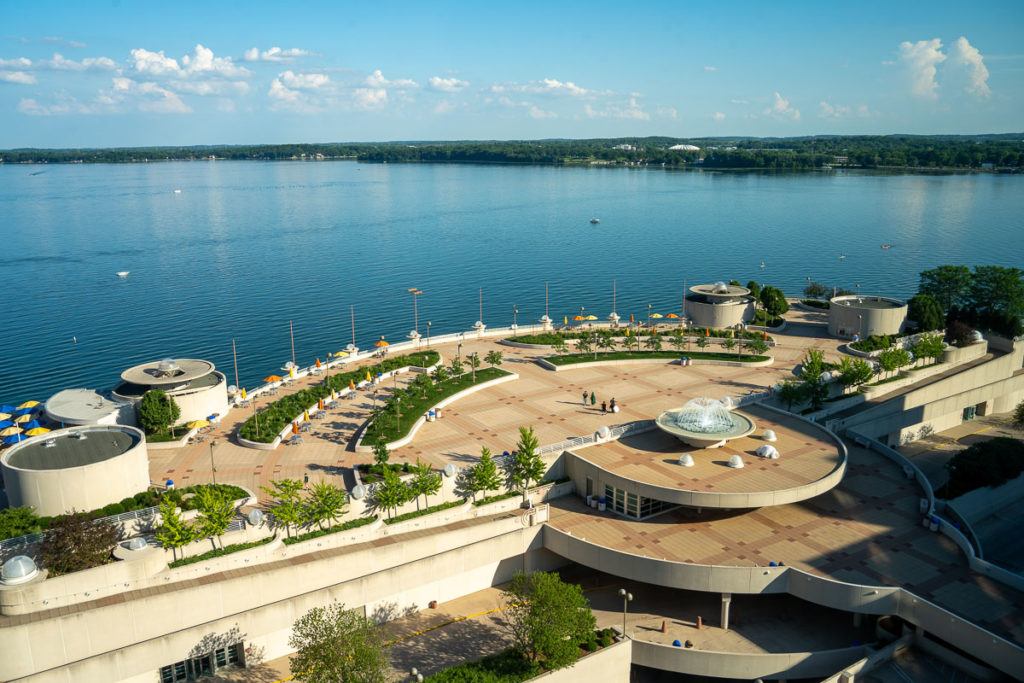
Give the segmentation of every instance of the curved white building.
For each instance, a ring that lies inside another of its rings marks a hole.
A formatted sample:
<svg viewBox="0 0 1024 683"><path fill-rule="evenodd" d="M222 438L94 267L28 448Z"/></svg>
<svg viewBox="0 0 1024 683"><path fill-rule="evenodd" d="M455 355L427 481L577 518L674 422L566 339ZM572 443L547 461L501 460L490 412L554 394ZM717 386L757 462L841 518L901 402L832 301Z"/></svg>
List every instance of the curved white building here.
<svg viewBox="0 0 1024 683"><path fill-rule="evenodd" d="M44 411L49 419L65 427L97 424L102 425L125 424L135 424L134 408L130 402L115 401L92 389L76 388L63 390L52 396L45 402Z"/></svg>
<svg viewBox="0 0 1024 683"><path fill-rule="evenodd" d="M907 305L904 301L890 297L859 295L844 295L831 298L828 316L828 330L830 335L842 338L850 338L857 336L863 338L873 335L896 335L902 331L907 317Z"/></svg>
<svg viewBox="0 0 1024 683"><path fill-rule="evenodd" d="M749 289L739 286L718 282L713 284L704 284L691 287L690 292L686 297L686 314L692 326L704 328L724 329L748 322L754 317L755 310L754 301Z"/></svg>
<svg viewBox="0 0 1024 683"><path fill-rule="evenodd" d="M11 507L31 507L38 515L51 516L76 511L91 511L146 490L149 485L149 464L144 433L135 427L94 425L56 430L43 437L29 439L10 448L0 458L0 470Z"/></svg>
<svg viewBox="0 0 1024 683"><path fill-rule="evenodd" d="M193 359L166 359L134 366L121 373L122 383L112 391L114 398L137 404L147 391L157 389L167 392L180 407L179 425L193 420L204 419L213 414L224 415L229 408L226 377L209 361Z"/></svg>

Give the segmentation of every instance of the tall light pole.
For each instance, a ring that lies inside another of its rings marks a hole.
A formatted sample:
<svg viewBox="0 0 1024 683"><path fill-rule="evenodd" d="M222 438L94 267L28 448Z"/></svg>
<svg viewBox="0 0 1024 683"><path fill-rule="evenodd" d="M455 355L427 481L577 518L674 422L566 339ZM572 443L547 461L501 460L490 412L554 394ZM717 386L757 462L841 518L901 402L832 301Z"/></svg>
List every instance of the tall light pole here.
<svg viewBox="0 0 1024 683"><path fill-rule="evenodd" d="M419 336L418 329L418 315L417 298L424 293L424 292L414 287L407 290L412 296L414 315L414 331L417 337Z"/></svg>
<svg viewBox="0 0 1024 683"><path fill-rule="evenodd" d="M623 588L618 591L619 596L623 598L623 621L622 634L625 639L626 636L626 623L628 607L628 603L633 600L633 596Z"/></svg>
<svg viewBox="0 0 1024 683"><path fill-rule="evenodd" d="M513 304L513 332L514 336L517 336L517 331L518 327L517 322L518 310L518 306L515 304Z"/></svg>
<svg viewBox="0 0 1024 683"><path fill-rule="evenodd" d="M216 486L216 470L214 458L214 448L216 444L216 441L211 441L210 444L211 473L212 473L212 483Z"/></svg>
<svg viewBox="0 0 1024 683"><path fill-rule="evenodd" d="M430 320L428 320L426 324L427 324L427 345L429 349L430 344L431 324L432 324Z"/></svg>

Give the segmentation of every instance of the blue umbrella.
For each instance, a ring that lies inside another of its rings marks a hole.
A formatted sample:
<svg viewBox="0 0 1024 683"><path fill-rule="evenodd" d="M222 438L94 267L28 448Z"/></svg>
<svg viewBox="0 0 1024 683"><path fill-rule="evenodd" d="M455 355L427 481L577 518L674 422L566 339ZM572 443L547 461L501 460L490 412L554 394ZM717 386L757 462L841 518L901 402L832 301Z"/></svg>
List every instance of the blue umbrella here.
<svg viewBox="0 0 1024 683"><path fill-rule="evenodd" d="M25 432L31 429L43 426L38 420L34 419L24 424L20 425Z"/></svg>
<svg viewBox="0 0 1024 683"><path fill-rule="evenodd" d="M16 424L12 421L8 420L3 420L1 421L0 422L0 430L5 429L9 427L13 426Z"/></svg>
<svg viewBox="0 0 1024 683"><path fill-rule="evenodd" d="M12 405L5 404L0 406L0 412L11 414L13 413L18 409Z"/></svg>
<svg viewBox="0 0 1024 683"><path fill-rule="evenodd" d="M21 409L15 409L12 414L16 416L19 416L32 413L35 410L32 408L25 408Z"/></svg>
<svg viewBox="0 0 1024 683"><path fill-rule="evenodd" d="M16 434L6 437L4 437L2 443L5 445L12 445L20 442L20 441L26 439L20 434Z"/></svg>

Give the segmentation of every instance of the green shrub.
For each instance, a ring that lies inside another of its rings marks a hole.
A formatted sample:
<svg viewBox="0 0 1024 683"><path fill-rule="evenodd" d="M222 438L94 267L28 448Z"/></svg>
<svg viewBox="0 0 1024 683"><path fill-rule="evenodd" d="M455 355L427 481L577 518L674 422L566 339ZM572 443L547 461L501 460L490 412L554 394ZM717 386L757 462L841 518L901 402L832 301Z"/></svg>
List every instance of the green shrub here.
<svg viewBox="0 0 1024 683"><path fill-rule="evenodd" d="M591 353L581 354L570 354L559 356L546 356L545 360L556 365L569 365L586 362L650 358L672 360L685 356L695 359L728 361L748 363L769 360L769 356L753 355L747 355L739 356L733 353L690 351L617 351L615 352L602 352L595 355Z"/></svg>
<svg viewBox="0 0 1024 683"><path fill-rule="evenodd" d="M939 491L939 495L945 498L954 498L981 487L996 487L1021 475L1024 471L1024 441L1007 437L997 437L977 443L958 453L945 464L949 475L948 481Z"/></svg>
<svg viewBox="0 0 1024 683"><path fill-rule="evenodd" d="M533 678L543 672L538 665L527 661L511 649L473 662L466 662L441 671L424 679L432 683L517 683Z"/></svg>
<svg viewBox="0 0 1024 683"><path fill-rule="evenodd" d="M481 506L500 501L519 496L522 494L516 490L487 497L474 501L473 506Z"/></svg>
<svg viewBox="0 0 1024 683"><path fill-rule="evenodd" d="M376 521L378 516L373 515L368 517L362 517L325 529L319 529L284 539L283 542L287 546L320 537L368 525Z"/></svg>
<svg viewBox="0 0 1024 683"><path fill-rule="evenodd" d="M883 350L892 347L897 337L890 335L870 335L870 336L850 344L851 348L864 352L869 352Z"/></svg>
<svg viewBox="0 0 1024 683"><path fill-rule="evenodd" d="M251 542L234 544L221 548L211 550L199 555L183 558L169 563L169 568L174 568L191 564L214 558L220 557L267 544L276 538L276 536L272 536L260 540Z"/></svg>
<svg viewBox="0 0 1024 683"><path fill-rule="evenodd" d="M395 516L392 518L384 520L386 524L393 524L427 515L433 513L449 509L463 505L465 500L456 500L447 502L410 512Z"/></svg>
<svg viewBox="0 0 1024 683"><path fill-rule="evenodd" d="M824 310L828 310L830 307L830 302L816 299L801 299L800 302L804 305L810 307Z"/></svg>
<svg viewBox="0 0 1024 683"><path fill-rule="evenodd" d="M387 358L373 366L364 367L332 375L322 382L280 398L265 405L257 416L250 416L239 429L238 433L243 439L263 443L270 443L292 421L320 399L328 397L332 390L340 391L347 388L350 382L357 383L365 379L367 371L373 376L408 366L419 367L428 367L437 363L440 357L437 352L430 350Z"/></svg>
<svg viewBox="0 0 1024 683"><path fill-rule="evenodd" d="M39 532L45 529L42 518L38 517L29 507L17 507L0 509L0 540L2 540Z"/></svg>

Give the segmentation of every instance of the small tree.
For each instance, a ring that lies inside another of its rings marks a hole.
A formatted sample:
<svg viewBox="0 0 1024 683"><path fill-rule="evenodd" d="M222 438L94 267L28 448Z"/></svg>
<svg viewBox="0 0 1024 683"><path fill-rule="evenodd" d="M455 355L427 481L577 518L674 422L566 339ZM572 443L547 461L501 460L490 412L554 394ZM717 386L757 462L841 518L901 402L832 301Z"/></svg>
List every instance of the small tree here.
<svg viewBox="0 0 1024 683"><path fill-rule="evenodd" d="M611 330L604 330L597 336L596 343L597 347L606 352L612 352L615 348L616 342L614 334Z"/></svg>
<svg viewBox="0 0 1024 683"><path fill-rule="evenodd" d="M863 359L853 359L847 356L842 358L837 369L838 373L838 379L845 389L851 387L859 386L869 381L873 376L874 372L870 364Z"/></svg>
<svg viewBox="0 0 1024 683"><path fill-rule="evenodd" d="M440 384L444 382L448 377L448 370L444 366L439 364L432 372L432 377L435 383Z"/></svg>
<svg viewBox="0 0 1024 683"><path fill-rule="evenodd" d="M277 522L285 526L286 534L290 537L292 527L302 524L306 520L306 515L300 495L303 487L303 482L295 479L272 480L272 487L261 487L273 500L271 511Z"/></svg>
<svg viewBox="0 0 1024 683"><path fill-rule="evenodd" d="M227 529L235 514L233 501L228 493L218 488L204 486L198 489L195 495L196 507L200 514L195 523L195 532L198 537L210 538L212 546L216 549L215 538L219 540L223 549L223 542L219 539Z"/></svg>
<svg viewBox="0 0 1024 683"><path fill-rule="evenodd" d="M397 508L411 500L411 490L397 474L388 468L383 471L383 479L375 488L372 499L374 506L386 510L389 520Z"/></svg>
<svg viewBox="0 0 1024 683"><path fill-rule="evenodd" d="M702 350L707 348L710 342L707 336L699 336L696 342L697 346Z"/></svg>
<svg viewBox="0 0 1024 683"><path fill-rule="evenodd" d="M374 461L378 468L383 470L387 468L387 464L390 458L390 454L385 437L381 436L375 442L373 446L373 451Z"/></svg>
<svg viewBox="0 0 1024 683"><path fill-rule="evenodd" d="M501 485L500 479L497 466L492 457L491 451L486 447L482 447L479 462L474 465L472 471L471 484L471 488L474 493L479 492L483 492L485 498L488 491L498 489Z"/></svg>
<svg viewBox="0 0 1024 683"><path fill-rule="evenodd" d="M737 343L735 339L731 338L727 338L723 340L722 345L727 351L731 351L732 349L736 347Z"/></svg>
<svg viewBox="0 0 1024 683"><path fill-rule="evenodd" d="M442 484L440 475L432 470L430 466L422 463L417 460L416 465L412 468L413 478L408 485L413 498L416 500L417 508L419 510L419 503L418 499L421 494L424 498L424 502L429 508L429 503L428 496L439 492Z"/></svg>
<svg viewBox="0 0 1024 683"><path fill-rule="evenodd" d="M73 512L69 514L56 517L45 535L40 547L40 561L53 577L99 566L109 561L113 549L122 537L121 527L105 520L92 520L88 513Z"/></svg>
<svg viewBox="0 0 1024 683"><path fill-rule="evenodd" d="M477 352L473 352L467 356L467 362L471 369L472 375L472 382L474 385L476 381L475 378L476 370L480 367L481 363L481 358Z"/></svg>
<svg viewBox="0 0 1024 683"><path fill-rule="evenodd" d="M767 343L760 339L748 340L747 345L748 349L755 355L763 355L768 351L769 347Z"/></svg>
<svg viewBox="0 0 1024 683"><path fill-rule="evenodd" d="M911 349L916 359L931 360L936 363L942 356L945 350L943 341L941 336L937 334L926 334L919 337Z"/></svg>
<svg viewBox="0 0 1024 683"><path fill-rule="evenodd" d="M755 305L758 303L759 295L760 297L761 285L757 282L752 280L747 283L746 287L750 292L755 301Z"/></svg>
<svg viewBox="0 0 1024 683"><path fill-rule="evenodd" d="M1021 401L1016 407L1013 414L1013 424L1019 429L1024 429L1024 401Z"/></svg>
<svg viewBox="0 0 1024 683"><path fill-rule="evenodd" d="M139 423L147 434L157 434L169 431L174 423L180 418L180 409L173 397L162 390L149 390L143 396L137 407Z"/></svg>
<svg viewBox="0 0 1024 683"><path fill-rule="evenodd" d="M669 333L670 339L670 343L677 352L681 352L686 342L684 330L680 327L676 327Z"/></svg>
<svg viewBox="0 0 1024 683"><path fill-rule="evenodd" d="M556 573L536 572L531 574L517 573L509 586L503 593L507 629L517 652L530 662L543 663L547 669L556 669L570 665L580 656L579 644L587 640L595 630L596 622L580 585L563 582Z"/></svg>
<svg viewBox="0 0 1024 683"><path fill-rule="evenodd" d="M162 547L172 549L172 559L177 559L177 550L195 539L195 532L192 526L181 517L176 502L169 496L163 496L160 501L159 510L162 522L155 532L155 537Z"/></svg>
<svg viewBox="0 0 1024 683"><path fill-rule="evenodd" d="M801 403L805 397L804 389L802 384L794 380L786 380L781 383L776 391L779 400L786 404L787 410L791 411L794 404Z"/></svg>
<svg viewBox="0 0 1024 683"><path fill-rule="evenodd" d="M592 335L588 332L584 332L576 341L576 351L580 353L590 353L593 349L593 340Z"/></svg>
<svg viewBox="0 0 1024 683"><path fill-rule="evenodd" d="M484 357L485 362L492 368L502 365L503 361L503 355L501 351L495 350L491 350Z"/></svg>
<svg viewBox="0 0 1024 683"><path fill-rule="evenodd" d="M946 333L946 337L948 341L956 346L962 348L974 342L974 329L969 325L959 320L953 320L947 324Z"/></svg>
<svg viewBox="0 0 1024 683"><path fill-rule="evenodd" d="M809 349L802 360L801 365L801 378L805 381L816 381L825 370L824 352L819 349Z"/></svg>
<svg viewBox="0 0 1024 683"><path fill-rule="evenodd" d="M645 347L656 352L662 350L662 343L660 335L656 331L652 331L646 338L644 342Z"/></svg>
<svg viewBox="0 0 1024 683"><path fill-rule="evenodd" d="M562 355L568 353L569 350L565 340L560 334L553 345L553 348L557 354Z"/></svg>
<svg viewBox="0 0 1024 683"><path fill-rule="evenodd" d="M815 281L816 282L810 282L803 290L805 296L810 299L819 299L824 297L831 291L830 288L823 284Z"/></svg>
<svg viewBox="0 0 1024 683"><path fill-rule="evenodd" d="M521 491L523 496L523 503L527 501L528 491L532 482L539 482L546 471L546 466L541 457L537 452L539 442L532 428L520 427L519 431L520 437L513 455L506 460L506 476L508 483L508 488Z"/></svg>
<svg viewBox="0 0 1024 683"><path fill-rule="evenodd" d="M355 610L347 610L343 604L335 602L326 606L313 608L295 622L288 644L296 650L289 664L294 679L308 683L335 683L342 681L357 683L383 683L387 680L390 667L384 639L379 626Z"/></svg>
<svg viewBox="0 0 1024 683"><path fill-rule="evenodd" d="M457 357L451 360L450 367L450 371L453 378L457 378L461 376L464 372L464 368L463 363L459 357Z"/></svg>
<svg viewBox="0 0 1024 683"><path fill-rule="evenodd" d="M345 491L339 487L329 482L318 482L313 484L305 503L305 518L308 523L314 523L324 530L324 522L330 522L332 527L342 515L348 499Z"/></svg>

